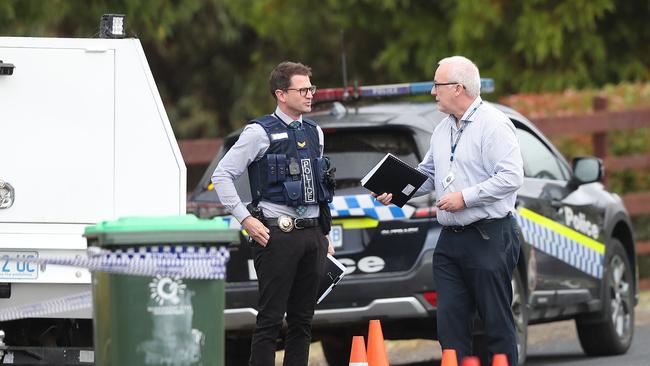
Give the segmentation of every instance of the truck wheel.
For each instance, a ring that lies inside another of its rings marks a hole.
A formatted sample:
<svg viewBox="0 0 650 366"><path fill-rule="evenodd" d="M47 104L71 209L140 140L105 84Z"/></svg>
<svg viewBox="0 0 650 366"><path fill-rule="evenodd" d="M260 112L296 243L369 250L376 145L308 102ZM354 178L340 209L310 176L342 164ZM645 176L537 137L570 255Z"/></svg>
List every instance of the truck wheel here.
<svg viewBox="0 0 650 366"><path fill-rule="evenodd" d="M344 332L341 333L322 335L321 344L326 361L331 366L346 365L349 363L352 341L352 337Z"/></svg>
<svg viewBox="0 0 650 366"><path fill-rule="evenodd" d="M527 337L528 315L528 308L526 300L526 296L521 274L516 268L512 278L512 285L513 297L511 306L516 329L518 358L518 365L524 365L527 355ZM479 334L474 335L473 340L473 354L479 357L482 365L490 365L489 360L489 352L487 348L486 337L484 331Z"/></svg>
<svg viewBox="0 0 650 366"><path fill-rule="evenodd" d="M251 339L245 338L240 339L227 339L226 342L225 365L228 366L237 366L248 365L250 356L251 348Z"/></svg>
<svg viewBox="0 0 650 366"><path fill-rule="evenodd" d="M581 346L587 355L594 356L623 354L627 351L632 342L634 327L634 294L633 271L621 242L612 238L609 252L611 253L606 264L603 280L604 289L602 310L595 319L591 317L576 317L576 325Z"/></svg>

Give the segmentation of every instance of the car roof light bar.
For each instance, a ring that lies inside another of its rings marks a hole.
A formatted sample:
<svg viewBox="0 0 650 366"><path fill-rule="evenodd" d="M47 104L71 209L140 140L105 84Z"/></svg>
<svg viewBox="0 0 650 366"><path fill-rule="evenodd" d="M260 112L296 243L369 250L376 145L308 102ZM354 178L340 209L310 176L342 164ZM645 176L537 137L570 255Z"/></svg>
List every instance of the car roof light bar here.
<svg viewBox="0 0 650 366"><path fill-rule="evenodd" d="M390 84L356 87L347 87L348 98L344 96L345 92L345 88L333 88L319 89L314 98L314 102L324 102L354 100L362 98L397 96L406 95L429 94L433 86L433 82L417 82L413 83ZM494 92L494 80L487 78L481 78L481 93L490 93Z"/></svg>

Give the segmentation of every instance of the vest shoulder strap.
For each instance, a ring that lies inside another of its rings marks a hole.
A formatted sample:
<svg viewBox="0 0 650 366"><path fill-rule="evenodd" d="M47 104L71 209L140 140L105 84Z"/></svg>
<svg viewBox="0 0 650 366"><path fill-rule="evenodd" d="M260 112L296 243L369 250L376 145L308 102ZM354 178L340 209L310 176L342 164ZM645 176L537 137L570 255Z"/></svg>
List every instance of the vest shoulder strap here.
<svg viewBox="0 0 650 366"><path fill-rule="evenodd" d="M268 114L270 115L265 115L261 117L252 120L248 123L255 123L260 124L263 128L267 129L278 123L282 123L281 121L272 114Z"/></svg>
<svg viewBox="0 0 650 366"><path fill-rule="evenodd" d="M317 123L314 121L310 119L306 118L303 117L303 122L309 125L310 125L315 128L317 127Z"/></svg>

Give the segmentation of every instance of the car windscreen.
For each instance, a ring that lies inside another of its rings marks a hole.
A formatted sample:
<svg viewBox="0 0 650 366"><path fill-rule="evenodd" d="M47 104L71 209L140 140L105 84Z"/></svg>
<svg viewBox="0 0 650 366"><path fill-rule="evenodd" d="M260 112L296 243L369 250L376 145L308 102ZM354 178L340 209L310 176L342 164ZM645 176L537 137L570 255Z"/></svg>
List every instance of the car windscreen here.
<svg viewBox="0 0 650 366"><path fill-rule="evenodd" d="M410 165L415 167L419 162L419 156L412 131L405 128L367 128L333 129L325 128L325 155L330 157L336 168L337 189L360 186L360 181L387 153L391 153Z"/></svg>

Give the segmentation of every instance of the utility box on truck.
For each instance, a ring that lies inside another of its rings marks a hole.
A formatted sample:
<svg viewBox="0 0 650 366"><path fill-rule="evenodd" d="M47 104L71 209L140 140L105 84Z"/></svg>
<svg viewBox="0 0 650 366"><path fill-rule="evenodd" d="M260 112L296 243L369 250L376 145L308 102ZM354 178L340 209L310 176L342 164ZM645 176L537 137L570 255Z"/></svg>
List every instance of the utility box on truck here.
<svg viewBox="0 0 650 366"><path fill-rule="evenodd" d="M87 271L71 267L34 265L23 261L30 257L73 255L86 251L86 243L82 235L85 227L100 221L135 215L168 215L185 214L186 168L140 42L136 39L75 39L0 37L0 60L13 66L11 74L0 74L0 310L90 290L90 275ZM4 323L0 328L6 332L6 344L38 341L47 344L75 343L74 330L81 331L78 319L91 319L91 310L60 312L53 308L46 319L25 319ZM24 334L12 338L12 328Z"/></svg>

